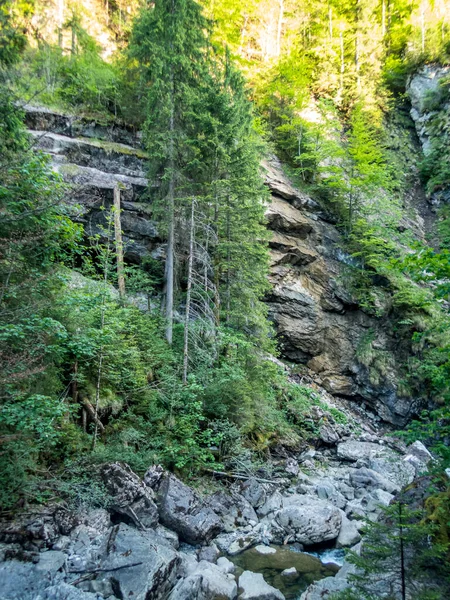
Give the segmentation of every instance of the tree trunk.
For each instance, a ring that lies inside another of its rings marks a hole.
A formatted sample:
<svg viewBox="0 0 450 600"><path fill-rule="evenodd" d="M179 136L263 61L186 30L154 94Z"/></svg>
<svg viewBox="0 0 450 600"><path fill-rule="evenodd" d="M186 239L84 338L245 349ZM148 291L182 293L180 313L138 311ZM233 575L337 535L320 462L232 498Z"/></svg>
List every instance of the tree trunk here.
<svg viewBox="0 0 450 600"><path fill-rule="evenodd" d="M382 0L382 34L384 40L386 33L386 0Z"/></svg>
<svg viewBox="0 0 450 600"><path fill-rule="evenodd" d="M119 295L121 300L124 300L125 296L125 287L124 264L123 246L121 222L121 202L119 185L114 186L114 220L116 255L117 271Z"/></svg>
<svg viewBox="0 0 450 600"><path fill-rule="evenodd" d="M401 584L402 600L406 600L406 580L405 563L404 546L403 533L402 510L402 504L400 501L399 506L399 522L400 544L400 554Z"/></svg>
<svg viewBox="0 0 450 600"><path fill-rule="evenodd" d="M227 243L227 261L226 292L226 322L228 325L230 321L231 305L231 250L230 246L231 242L231 232L230 213L230 209L229 198L228 196L227 205L227 223L226 227Z"/></svg>
<svg viewBox="0 0 450 600"><path fill-rule="evenodd" d="M167 252L165 270L166 294L165 311L166 315L166 337L167 341L171 346L173 338L173 314L174 292L174 264L175 242L175 138L175 108L174 104L175 100L174 79L173 70L171 70L170 77L170 105L169 128L169 179L168 202L168 231ZM172 14L175 14L175 2L172 0Z"/></svg>
<svg viewBox="0 0 450 600"><path fill-rule="evenodd" d="M341 30L340 35L340 48L341 56L340 77L340 91L341 95L343 93L344 85L345 62L344 47L344 42L343 33Z"/></svg>
<svg viewBox="0 0 450 600"><path fill-rule="evenodd" d="M190 317L191 297L193 266L194 242L194 219L195 201L193 198L191 206L190 235L187 281L187 289L185 313L184 343L183 354L183 383L186 384L187 380L189 356L189 325Z"/></svg>

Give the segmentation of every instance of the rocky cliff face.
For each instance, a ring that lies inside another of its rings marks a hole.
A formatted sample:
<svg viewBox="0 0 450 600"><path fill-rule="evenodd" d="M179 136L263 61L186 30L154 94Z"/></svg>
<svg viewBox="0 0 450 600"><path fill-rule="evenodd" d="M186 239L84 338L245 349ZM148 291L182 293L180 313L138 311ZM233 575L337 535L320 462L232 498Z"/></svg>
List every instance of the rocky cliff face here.
<svg viewBox="0 0 450 600"><path fill-rule="evenodd" d="M280 163L273 157L263 165L272 200L267 212L268 225L273 233L270 244L272 260L270 277L274 288L267 299L271 316L280 339L284 359L304 365L308 376L331 393L367 405L384 420L400 426L405 423L413 408L411 398L402 398L397 389L397 382L400 378L397 362L397 342L391 334L389 325L361 310L349 290L346 271L352 259L344 253L338 231L314 200L295 188L283 173ZM126 259L137 263L145 256L161 257L165 250L154 223L149 218L149 205L145 198L146 180L145 153L139 148L140 138L134 131L109 125L103 126L85 119L58 114L45 109L26 107L26 123L38 146L49 154L54 168L72 187L73 202L79 205L78 219L83 222L88 233L105 235L106 219L102 207L112 205L114 186L121 188L122 218Z"/></svg>
<svg viewBox="0 0 450 600"><path fill-rule="evenodd" d="M422 67L409 78L407 85L407 91L411 104L411 116L415 124L416 130L425 156L429 155L432 150L433 137L440 135L444 136L448 135L448 115L450 111L450 102L444 90L446 86L448 90L448 79L450 75L450 67L431 64ZM432 204L436 206L444 202L450 202L450 188L436 190L431 194L429 199ZM433 121L439 114L439 118L441 131L437 132L433 125Z"/></svg>
<svg viewBox="0 0 450 600"><path fill-rule="evenodd" d="M271 315L281 339L283 356L292 362L305 364L314 380L330 393L369 405L382 419L398 425L404 424L414 407L410 398L402 398L397 389L399 373L397 344L391 333L389 324L364 312L359 306L349 290L347 269L353 261L342 249L343 245L338 231L322 212L315 202L293 187L284 175L278 161L274 159L266 164L266 181L272 195L272 202L267 212L268 222L273 234L270 244L272 257L271 278L273 288L268 300Z"/></svg>

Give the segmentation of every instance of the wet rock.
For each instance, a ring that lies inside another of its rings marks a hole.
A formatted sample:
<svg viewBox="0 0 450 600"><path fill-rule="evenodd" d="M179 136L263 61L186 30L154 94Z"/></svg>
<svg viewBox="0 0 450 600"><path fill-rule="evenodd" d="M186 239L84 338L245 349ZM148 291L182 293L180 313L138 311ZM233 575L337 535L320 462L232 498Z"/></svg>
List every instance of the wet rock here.
<svg viewBox="0 0 450 600"><path fill-rule="evenodd" d="M113 500L112 508L117 513L125 516L138 527L143 528L149 528L155 526L158 521L158 511L153 499L153 493L130 468L127 464L110 463L102 466L101 471L101 477Z"/></svg>
<svg viewBox="0 0 450 600"><path fill-rule="evenodd" d="M269 555L276 554L276 549L269 546L263 545L258 545L254 547L254 552L255 552L262 555Z"/></svg>
<svg viewBox="0 0 450 600"><path fill-rule="evenodd" d="M119 567L123 567L111 573L105 572L103 576L97 579L111 579L114 593L118 597L136 600L146 600L150 598L157 600L163 599L173 586L176 579L176 572L180 560L174 549L162 538L152 531L140 531L123 523L113 528L107 543L106 553L101 562L101 569L115 569Z"/></svg>
<svg viewBox="0 0 450 600"><path fill-rule="evenodd" d="M239 578L239 600L285 600L284 595L278 590L267 584L261 574L248 571L244 571Z"/></svg>
<svg viewBox="0 0 450 600"><path fill-rule="evenodd" d="M291 567L286 569L281 572L281 577L283 577L287 579L295 579L298 577L298 573L295 567Z"/></svg>
<svg viewBox="0 0 450 600"><path fill-rule="evenodd" d="M291 541L296 541L306 545L310 545L334 539L338 536L342 519L340 510L332 504L322 500L307 496L298 496L295 504L285 507L278 512L275 517L276 521L291 538Z"/></svg>
<svg viewBox="0 0 450 600"><path fill-rule="evenodd" d="M237 596L237 586L233 576L225 574L221 568L208 562L201 561L194 572L186 578L179 581L169 596L169 600L234 600Z"/></svg>
<svg viewBox="0 0 450 600"><path fill-rule="evenodd" d="M181 540L194 545L207 543L221 531L223 527L220 517L210 508L187 486L171 474L165 473L161 479L158 489L156 499L161 523L178 534Z"/></svg>

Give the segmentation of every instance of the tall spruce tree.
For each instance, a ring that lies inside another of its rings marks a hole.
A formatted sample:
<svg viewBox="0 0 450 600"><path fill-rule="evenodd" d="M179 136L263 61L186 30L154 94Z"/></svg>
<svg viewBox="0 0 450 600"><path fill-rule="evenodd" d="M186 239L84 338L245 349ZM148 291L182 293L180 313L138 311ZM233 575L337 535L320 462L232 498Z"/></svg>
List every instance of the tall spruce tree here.
<svg viewBox="0 0 450 600"><path fill-rule="evenodd" d="M159 197L164 200L163 208L160 212L167 227L167 250L165 274L165 310L167 322L166 335L168 342L172 344L175 278L175 252L180 209L188 196L196 193L190 174L195 155L195 137L197 133L192 127L194 120L193 107L201 105L197 98L203 88L201 82L206 73L207 49L207 21L202 14L202 8L193 0L157 0L153 6L144 10L135 24L130 47L132 56L139 61L144 79L147 98L147 118L145 126L146 144L150 154L151 176L159 182Z"/></svg>

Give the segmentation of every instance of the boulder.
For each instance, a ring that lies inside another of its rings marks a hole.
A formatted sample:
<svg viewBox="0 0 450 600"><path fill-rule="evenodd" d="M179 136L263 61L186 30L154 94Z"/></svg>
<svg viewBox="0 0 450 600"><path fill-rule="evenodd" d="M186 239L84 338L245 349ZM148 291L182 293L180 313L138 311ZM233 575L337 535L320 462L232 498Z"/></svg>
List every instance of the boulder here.
<svg viewBox="0 0 450 600"><path fill-rule="evenodd" d="M165 598L175 583L177 570L180 560L176 552L166 540L152 531L140 531L121 522L118 526L114 527L109 537L103 558L100 565L102 569L117 569L113 572L109 571L102 572L98 579L111 579L115 595L122 598L133 598L133 600L161 600Z"/></svg>
<svg viewBox="0 0 450 600"><path fill-rule="evenodd" d="M353 462L360 460L367 461L372 458L386 455L395 456L395 453L386 449L385 447L375 443L369 442L364 442L353 440L348 440L337 445L337 455L340 459Z"/></svg>
<svg viewBox="0 0 450 600"><path fill-rule="evenodd" d="M309 586L307 590L300 596L300 600L324 600L339 592L342 592L348 588L348 584L346 580L335 577L327 577Z"/></svg>
<svg viewBox="0 0 450 600"><path fill-rule="evenodd" d="M280 510L276 515L275 519L278 525L282 527L287 536L291 537L292 541L296 541L306 545L310 545L327 541L337 538L340 530L342 518L340 510L331 503L313 497L305 496L298 496L295 503Z"/></svg>
<svg viewBox="0 0 450 600"><path fill-rule="evenodd" d="M247 531L238 530L233 532L221 534L214 540L216 544L222 552L231 556L236 555L258 543L260 539L259 533L253 530Z"/></svg>
<svg viewBox="0 0 450 600"><path fill-rule="evenodd" d="M416 441L407 448L407 454L415 456L419 460L426 465L433 459L432 455L421 441Z"/></svg>
<svg viewBox="0 0 450 600"><path fill-rule="evenodd" d="M254 547L254 551L258 553L259 554L265 555L269 555L276 554L276 549L269 546L263 545L261 544Z"/></svg>
<svg viewBox="0 0 450 600"><path fill-rule="evenodd" d="M261 574L248 571L244 571L239 578L239 600L285 600L284 596L280 591L266 583L266 582Z"/></svg>
<svg viewBox="0 0 450 600"><path fill-rule="evenodd" d="M216 544L210 544L199 549L197 553L198 559L200 561L204 561L212 563L216 563L217 560L220 554L220 552Z"/></svg>
<svg viewBox="0 0 450 600"><path fill-rule="evenodd" d="M355 488L369 487L373 487L382 489L390 493L399 491L399 487L388 479L384 477L379 473L371 469L364 467L358 469L351 472L350 477L351 482Z"/></svg>
<svg viewBox="0 0 450 600"><path fill-rule="evenodd" d="M266 500L266 491L262 484L260 484L256 479L252 478L245 481L241 484L241 493L244 498L250 503L253 508L258 508L264 504Z"/></svg>
<svg viewBox="0 0 450 600"><path fill-rule="evenodd" d="M53 585L47 588L43 594L34 600L96 600L100 597L95 593L87 592L65 583L62 583L57 585Z"/></svg>
<svg viewBox="0 0 450 600"><path fill-rule="evenodd" d="M55 573L64 567L66 562L66 556L63 552L54 550L39 553L39 561L36 566L36 570L46 572Z"/></svg>
<svg viewBox="0 0 450 600"><path fill-rule="evenodd" d="M158 510L153 500L154 495L151 489L143 483L139 477L132 471L128 465L119 463L109 463L102 466L100 473L103 481L113 499L112 509L117 513L126 516L128 520L133 522L138 528L150 528L156 525L158 521Z"/></svg>
<svg viewBox="0 0 450 600"><path fill-rule="evenodd" d="M298 573L295 567L291 567L286 569L281 572L281 577L288 579L295 579L298 577Z"/></svg>
<svg viewBox="0 0 450 600"><path fill-rule="evenodd" d="M234 573L236 568L234 564L229 560L225 557L220 557L217 561L217 566L226 574L232 574Z"/></svg>
<svg viewBox="0 0 450 600"><path fill-rule="evenodd" d="M279 491L275 491L273 494L267 497L265 503L257 509L258 516L263 517L278 510L282 507L283 503L283 497Z"/></svg>
<svg viewBox="0 0 450 600"><path fill-rule="evenodd" d="M343 509L347 503L347 499L338 491L331 481L321 481L316 488L316 493L320 499L329 501L335 506L339 508Z"/></svg>
<svg viewBox="0 0 450 600"><path fill-rule="evenodd" d="M162 477L158 488L156 500L160 519L162 524L176 532L182 541L192 544L206 544L223 529L221 518L213 510L203 503L193 491L174 476L166 472Z"/></svg>
<svg viewBox="0 0 450 600"><path fill-rule="evenodd" d="M255 526L258 521L258 516L253 507L243 496L237 493L227 494L223 492L217 492L205 500L207 505L218 515L221 517L224 531L230 532L234 531L237 527L244 527L248 525Z"/></svg>
<svg viewBox="0 0 450 600"><path fill-rule="evenodd" d="M16 560L9 560L0 564L0 600L35 600L44 594L46 588L62 579L62 574L50 571L39 570L36 565L20 562Z"/></svg>
<svg viewBox="0 0 450 600"><path fill-rule="evenodd" d="M342 514L341 526L338 537L336 543L337 548L341 548L350 547L356 544L361 540L361 536L356 525L353 521L349 520L345 514Z"/></svg>
<svg viewBox="0 0 450 600"><path fill-rule="evenodd" d="M225 574L221 568L206 561L201 561L194 572L186 578L180 580L169 595L168 600L234 600L237 596L237 586L233 576Z"/></svg>
<svg viewBox="0 0 450 600"><path fill-rule="evenodd" d="M390 481L400 489L409 484L415 479L415 469L413 465L403 460L400 460L397 455L392 456L387 454L386 456L382 456L370 458L368 466L372 470L377 472Z"/></svg>

